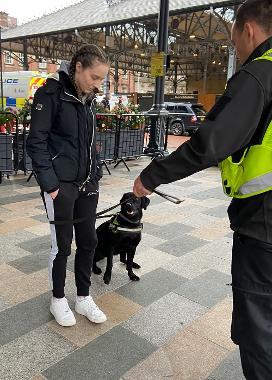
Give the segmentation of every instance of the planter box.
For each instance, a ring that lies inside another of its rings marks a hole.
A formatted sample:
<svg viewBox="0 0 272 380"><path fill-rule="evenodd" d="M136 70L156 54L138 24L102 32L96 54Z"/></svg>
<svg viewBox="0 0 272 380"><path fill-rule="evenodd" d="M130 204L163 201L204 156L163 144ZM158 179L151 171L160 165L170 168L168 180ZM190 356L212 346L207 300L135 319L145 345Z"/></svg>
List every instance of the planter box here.
<svg viewBox="0 0 272 380"><path fill-rule="evenodd" d="M97 131L96 134L96 140L97 144L100 148L100 158L105 161L108 160L112 160L116 159L115 154L116 135L116 131L114 130L107 130L105 131Z"/></svg>
<svg viewBox="0 0 272 380"><path fill-rule="evenodd" d="M0 171L4 172L5 171L9 172L13 170L12 151L12 135L0 134Z"/></svg>
<svg viewBox="0 0 272 380"><path fill-rule="evenodd" d="M123 158L130 157L139 156L143 154L145 132L143 128L141 129L122 129L120 130L120 134L118 148L118 158Z"/></svg>
<svg viewBox="0 0 272 380"><path fill-rule="evenodd" d="M143 154L145 130L143 129L122 129L118 132L109 130L101 132L97 132L97 143L101 149L100 154L101 160L114 160L120 158L132 157L139 156Z"/></svg>
<svg viewBox="0 0 272 380"><path fill-rule="evenodd" d="M27 171L31 171L32 169L32 162L26 151L26 140L28 136L26 133L24 133L18 135L18 141L15 134L14 138L14 142L13 147L14 156L15 170L21 170L25 172Z"/></svg>

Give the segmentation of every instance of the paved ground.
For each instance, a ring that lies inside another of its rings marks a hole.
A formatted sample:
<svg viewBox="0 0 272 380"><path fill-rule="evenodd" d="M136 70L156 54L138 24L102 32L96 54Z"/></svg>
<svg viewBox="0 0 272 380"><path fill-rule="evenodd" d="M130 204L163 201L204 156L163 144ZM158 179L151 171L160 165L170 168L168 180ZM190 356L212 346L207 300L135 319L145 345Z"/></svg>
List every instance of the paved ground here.
<svg viewBox="0 0 272 380"><path fill-rule="evenodd" d="M176 206L156 196L151 196L151 204L144 214L144 233L137 254L137 260L143 267L136 272L142 277L139 283L130 282L123 267L116 261L111 286L105 286L100 276L93 276L92 293L99 305L108 314L108 321L101 326L94 325L77 315L77 326L70 328L61 328L53 321L48 309L50 297L47 280L47 259L49 248L49 231L39 194L39 190L34 181L27 186L25 176L12 177L0 186L0 380L42 379L89 380L160 380L168 378L178 380L243 380L237 350L230 340L231 295L230 278L231 238L226 212L228 201L221 190L218 169L212 168L189 178L167 186L167 192L186 199L181 205ZM132 172L128 173L121 165L112 171L112 176L105 175L101 184L101 196L99 210L118 202L123 192L130 190L134 178L150 160L142 159L129 163ZM75 292L73 273L73 257L70 257L67 278L67 296L73 309Z"/></svg>

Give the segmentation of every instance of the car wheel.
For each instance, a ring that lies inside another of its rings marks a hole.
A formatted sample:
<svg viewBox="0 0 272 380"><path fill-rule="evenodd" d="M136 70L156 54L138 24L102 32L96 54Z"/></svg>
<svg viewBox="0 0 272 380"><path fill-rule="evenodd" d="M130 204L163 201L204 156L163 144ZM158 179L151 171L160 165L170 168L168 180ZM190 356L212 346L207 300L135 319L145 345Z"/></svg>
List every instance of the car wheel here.
<svg viewBox="0 0 272 380"><path fill-rule="evenodd" d="M184 131L184 128L182 123L178 122L173 122L173 124L171 126L171 133L172 131L173 135L178 136L183 135Z"/></svg>

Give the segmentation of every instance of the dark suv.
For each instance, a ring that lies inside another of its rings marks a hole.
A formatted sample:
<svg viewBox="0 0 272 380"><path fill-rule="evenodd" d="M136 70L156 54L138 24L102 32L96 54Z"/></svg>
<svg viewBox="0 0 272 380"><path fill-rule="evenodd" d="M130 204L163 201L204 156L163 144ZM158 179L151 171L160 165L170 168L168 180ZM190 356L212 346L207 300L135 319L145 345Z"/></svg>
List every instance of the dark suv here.
<svg viewBox="0 0 272 380"><path fill-rule="evenodd" d="M187 103L175 103L165 102L166 109L170 112L169 118L170 116L169 129L169 133L175 135L182 135L186 132L192 134L199 128L200 124L192 108L192 105Z"/></svg>
<svg viewBox="0 0 272 380"><path fill-rule="evenodd" d="M190 104L192 109L196 116L199 122L202 123L205 119L207 112L204 107L201 103L198 103L194 104Z"/></svg>

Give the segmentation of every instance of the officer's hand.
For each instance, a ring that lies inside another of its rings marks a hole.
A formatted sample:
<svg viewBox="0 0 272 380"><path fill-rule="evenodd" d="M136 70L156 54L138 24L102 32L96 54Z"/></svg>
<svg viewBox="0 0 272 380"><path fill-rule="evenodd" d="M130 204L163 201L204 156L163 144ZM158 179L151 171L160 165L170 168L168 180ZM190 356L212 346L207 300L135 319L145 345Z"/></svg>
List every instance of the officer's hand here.
<svg viewBox="0 0 272 380"><path fill-rule="evenodd" d="M49 193L49 194L53 200L57 197L59 190L59 189L55 191L51 193Z"/></svg>
<svg viewBox="0 0 272 380"><path fill-rule="evenodd" d="M133 192L136 196L136 197L140 197L145 196L152 194L152 192L145 188L141 181L140 177L137 177L134 183Z"/></svg>

